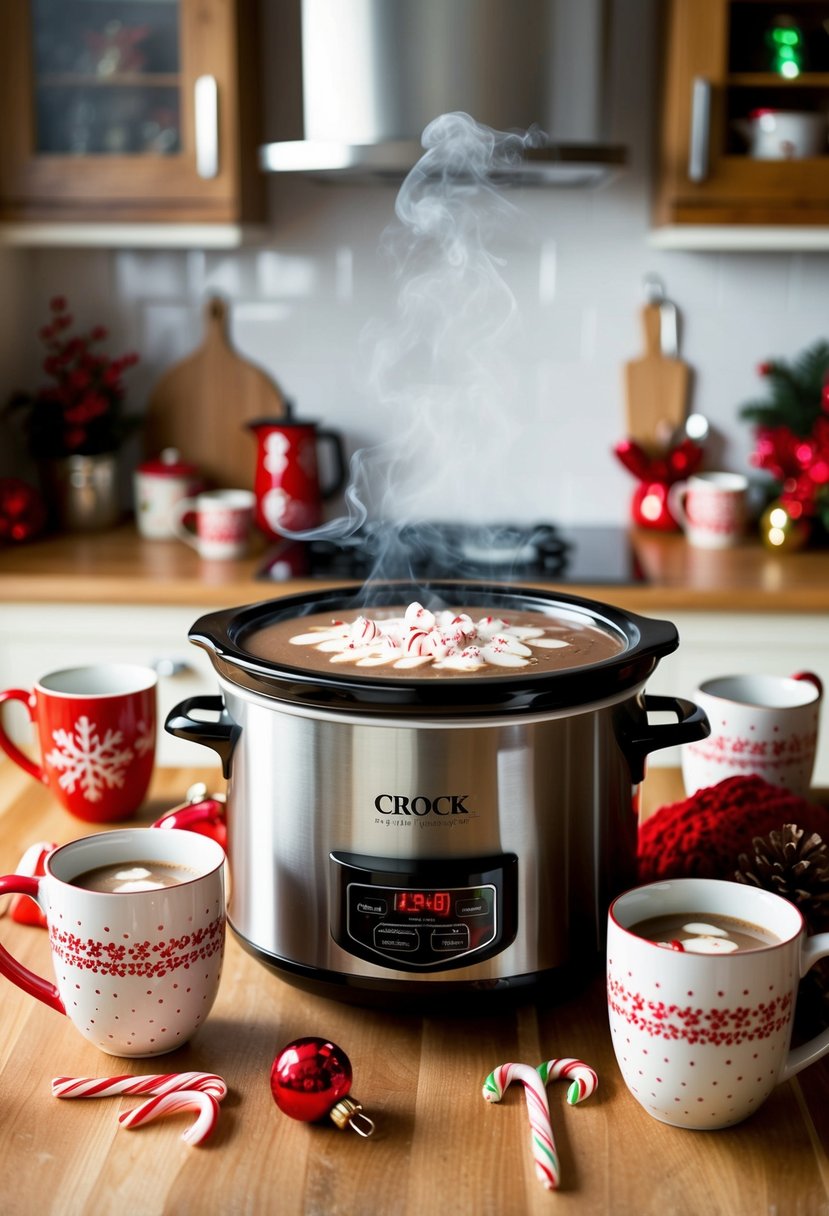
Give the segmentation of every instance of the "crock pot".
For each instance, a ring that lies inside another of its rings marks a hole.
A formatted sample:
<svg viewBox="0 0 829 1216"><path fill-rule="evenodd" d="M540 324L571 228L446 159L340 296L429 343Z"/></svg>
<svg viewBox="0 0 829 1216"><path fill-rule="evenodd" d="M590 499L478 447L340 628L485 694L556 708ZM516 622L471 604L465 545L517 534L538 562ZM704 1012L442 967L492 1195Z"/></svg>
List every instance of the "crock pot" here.
<svg viewBox="0 0 829 1216"><path fill-rule="evenodd" d="M572 967L599 958L609 901L635 879L638 791L649 752L703 738L710 732L704 711L685 699L644 694L643 686L661 658L678 647L675 626L576 596L497 585L438 582L417 586L386 582L372 586L372 606L437 603L499 613L530 611L598 628L619 643L612 657L555 672L521 668L508 673L441 678L365 673L338 665L324 671L262 658L251 641L269 624L326 611L335 617L358 607L354 589L332 588L204 615L190 629L189 639L209 652L222 695L190 697L171 711L165 729L219 753L227 782L227 845L231 876L229 923L245 948L296 984L343 1000L385 1004L513 991L562 982ZM672 720L652 725L651 711L668 711Z"/></svg>

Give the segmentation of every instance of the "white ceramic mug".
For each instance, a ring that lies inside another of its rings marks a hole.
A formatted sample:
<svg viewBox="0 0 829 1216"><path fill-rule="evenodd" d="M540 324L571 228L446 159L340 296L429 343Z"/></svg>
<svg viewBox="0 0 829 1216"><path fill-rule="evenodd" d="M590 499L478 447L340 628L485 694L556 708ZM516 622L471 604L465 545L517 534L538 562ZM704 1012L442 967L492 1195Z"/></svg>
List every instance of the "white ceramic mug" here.
<svg viewBox="0 0 829 1216"><path fill-rule="evenodd" d="M607 986L610 1028L616 1059L628 1089L649 1114L663 1122L692 1129L716 1129L737 1123L754 1113L777 1086L829 1052L829 1029L790 1052L792 1024L800 977L829 952L829 933L807 938L803 918L794 904L765 890L721 880L686 878L651 884L625 893L611 904L608 917ZM686 914L698 922L719 914L757 925L778 940L769 945L732 954L698 954L665 948L632 932L630 927L648 918L677 913Z"/></svg>
<svg viewBox="0 0 829 1216"><path fill-rule="evenodd" d="M692 475L687 481L675 483L668 492L668 509L683 529L689 544L702 548L726 548L738 543L745 533L747 510L748 479L741 474L725 472L711 472Z"/></svg>
<svg viewBox="0 0 829 1216"><path fill-rule="evenodd" d="M694 701L705 711L711 726L710 736L683 748L681 760L684 784L687 796L733 776L759 776L773 785L783 787L802 797L808 796L816 756L819 716L823 690L820 679L812 673L805 672L789 677L766 675L729 675L703 681L692 694Z"/></svg>
<svg viewBox="0 0 829 1216"><path fill-rule="evenodd" d="M249 549L255 502L254 492L240 489L225 489L204 492L194 497L180 500L173 509L172 518L174 534L193 547L203 558L225 560L244 557ZM187 516L192 516L193 528L187 525Z"/></svg>
<svg viewBox="0 0 829 1216"><path fill-rule="evenodd" d="M47 920L55 984L31 971L0 946L0 973L31 995L68 1017L79 1032L107 1054L121 1056L153 1056L172 1051L186 1043L208 1015L218 990L225 939L224 849L215 841L187 830L120 829L82 838L51 851L45 861L43 878L10 875L0 878L0 894L21 893L36 899ZM158 889L114 893L89 890L72 882L92 869L113 864L136 865L140 863L166 863L192 872L192 878Z"/></svg>
<svg viewBox="0 0 829 1216"><path fill-rule="evenodd" d="M822 154L826 150L827 134L827 120L825 115L811 112L784 111L765 108L753 111L748 121L738 123L738 128L749 140L750 154L753 158L767 160L788 160L814 157Z"/></svg>

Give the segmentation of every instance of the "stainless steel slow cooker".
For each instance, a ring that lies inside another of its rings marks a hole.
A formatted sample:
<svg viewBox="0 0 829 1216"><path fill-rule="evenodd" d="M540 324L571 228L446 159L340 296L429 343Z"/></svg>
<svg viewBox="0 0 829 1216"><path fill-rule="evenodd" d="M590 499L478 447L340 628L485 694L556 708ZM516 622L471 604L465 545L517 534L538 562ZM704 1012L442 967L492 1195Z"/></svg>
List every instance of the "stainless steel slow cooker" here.
<svg viewBox="0 0 829 1216"><path fill-rule="evenodd" d="M335 616L358 606L352 589L331 589L211 613L195 622L188 637L210 653L222 695L189 698L168 714L167 731L218 751L226 775L231 928L254 955L300 985L343 999L368 1003L511 991L566 977L569 967L595 959L602 948L607 906L614 895L635 880L638 787L650 751L703 738L710 730L703 711L684 699L644 694L643 686L660 659L679 645L675 626L575 596L505 586L444 582L409 587L392 582L372 586L373 605L405 604L411 599L506 612L532 611L596 626L620 643L613 657L565 670L428 679L336 669L322 672L259 657L249 643L268 624L326 611ZM676 720L651 725L650 711L668 711Z"/></svg>

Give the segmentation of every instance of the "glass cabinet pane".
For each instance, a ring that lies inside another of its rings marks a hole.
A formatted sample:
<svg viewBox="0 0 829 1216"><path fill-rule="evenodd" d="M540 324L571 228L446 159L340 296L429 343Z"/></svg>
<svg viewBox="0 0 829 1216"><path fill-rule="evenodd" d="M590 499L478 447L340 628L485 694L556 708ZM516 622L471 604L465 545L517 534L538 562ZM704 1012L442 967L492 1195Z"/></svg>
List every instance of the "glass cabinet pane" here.
<svg viewBox="0 0 829 1216"><path fill-rule="evenodd" d="M179 31L180 0L31 0L36 152L60 155L175 155L181 150L181 97Z"/></svg>

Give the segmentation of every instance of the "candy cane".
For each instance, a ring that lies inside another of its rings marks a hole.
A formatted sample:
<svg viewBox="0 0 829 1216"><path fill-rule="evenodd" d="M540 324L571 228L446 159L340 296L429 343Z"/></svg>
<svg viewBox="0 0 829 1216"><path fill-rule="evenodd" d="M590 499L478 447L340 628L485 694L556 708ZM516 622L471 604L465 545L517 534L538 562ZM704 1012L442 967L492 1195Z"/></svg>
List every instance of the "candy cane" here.
<svg viewBox="0 0 829 1216"><path fill-rule="evenodd" d="M582 1061L571 1058L560 1058L541 1063L537 1070L544 1084L562 1077L566 1079L573 1078L567 1092L567 1100L569 1104L574 1105L594 1092L598 1084L598 1078L596 1072Z"/></svg>
<svg viewBox="0 0 829 1216"><path fill-rule="evenodd" d="M119 1123L126 1128L133 1129L162 1116L187 1110L198 1110L198 1118L181 1136L182 1140L193 1145L199 1144L211 1134L217 1123L220 1109L218 1100L211 1094L200 1090L184 1090L176 1092L170 1092L152 1097L133 1110L124 1112L119 1117Z"/></svg>
<svg viewBox="0 0 829 1216"><path fill-rule="evenodd" d="M61 1077L52 1079L52 1095L59 1098L85 1098L140 1094L157 1096L180 1091L201 1091L209 1094L219 1101L227 1095L227 1085L221 1077L215 1074L195 1072L185 1072L176 1074L154 1074L142 1076L126 1075L108 1078L83 1078Z"/></svg>
<svg viewBox="0 0 829 1216"><path fill-rule="evenodd" d="M560 1181L560 1169L558 1155L553 1137L545 1086L537 1070L528 1065L517 1063L508 1063L498 1067L486 1078L482 1092L485 1099L492 1103L500 1101L507 1086L514 1080L520 1080L524 1086L531 1131L531 1141L536 1175L547 1190L557 1189Z"/></svg>

